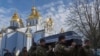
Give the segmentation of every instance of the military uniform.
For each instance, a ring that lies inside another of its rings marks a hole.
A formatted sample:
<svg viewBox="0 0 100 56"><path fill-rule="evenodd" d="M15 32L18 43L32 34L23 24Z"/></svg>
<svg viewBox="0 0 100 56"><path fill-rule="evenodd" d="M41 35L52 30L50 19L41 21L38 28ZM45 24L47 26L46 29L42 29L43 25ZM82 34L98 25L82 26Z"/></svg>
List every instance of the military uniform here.
<svg viewBox="0 0 100 56"><path fill-rule="evenodd" d="M69 50L71 50L64 45L65 44L58 43L55 47L54 51L56 56L69 56Z"/></svg>
<svg viewBox="0 0 100 56"><path fill-rule="evenodd" d="M39 46L38 46L36 50L36 56L47 56L47 49L45 47Z"/></svg>
<svg viewBox="0 0 100 56"><path fill-rule="evenodd" d="M46 56L55 56L55 53L53 52L53 48L52 50L48 50L48 55Z"/></svg>
<svg viewBox="0 0 100 56"><path fill-rule="evenodd" d="M70 49L69 53L70 52L69 56L81 56L80 53L80 51L81 47L76 46L74 47L69 47Z"/></svg>
<svg viewBox="0 0 100 56"><path fill-rule="evenodd" d="M81 56L93 56L93 52L92 49L86 46L85 46L81 48L80 52Z"/></svg>

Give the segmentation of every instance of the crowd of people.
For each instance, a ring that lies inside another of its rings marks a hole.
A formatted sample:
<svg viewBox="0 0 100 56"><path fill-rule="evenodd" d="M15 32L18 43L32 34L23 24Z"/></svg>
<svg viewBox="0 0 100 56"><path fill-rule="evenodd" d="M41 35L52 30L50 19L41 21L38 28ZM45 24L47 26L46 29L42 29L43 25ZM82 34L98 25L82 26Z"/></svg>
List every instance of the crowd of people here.
<svg viewBox="0 0 100 56"><path fill-rule="evenodd" d="M51 45L48 45L48 48L46 45L46 41L44 39L40 39L40 44L38 45L37 46L35 42L34 41L29 51L28 52L26 47L23 48L21 52L20 52L18 56L93 56L93 52L90 46L90 41L88 40L87 39L84 43L84 45L79 45L81 46L77 45L78 44L74 41L72 41L70 46L66 46L66 42L65 37L65 36L63 35L59 36L58 41L53 48ZM6 53L4 56L7 56L7 55ZM12 55L8 55L9 56L10 56Z"/></svg>

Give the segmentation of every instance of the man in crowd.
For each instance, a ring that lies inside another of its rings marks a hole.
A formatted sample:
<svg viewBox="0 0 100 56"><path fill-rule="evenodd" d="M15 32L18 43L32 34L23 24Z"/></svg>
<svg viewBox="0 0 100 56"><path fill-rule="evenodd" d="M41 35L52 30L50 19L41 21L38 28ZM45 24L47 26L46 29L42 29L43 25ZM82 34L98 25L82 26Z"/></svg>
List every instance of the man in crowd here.
<svg viewBox="0 0 100 56"><path fill-rule="evenodd" d="M53 49L53 46L49 45L48 48L48 55L46 56L55 56Z"/></svg>
<svg viewBox="0 0 100 56"><path fill-rule="evenodd" d="M91 41L87 40L84 42L84 46L82 46L82 49L80 51L81 56L93 56L93 52L90 46L90 42Z"/></svg>
<svg viewBox="0 0 100 56"><path fill-rule="evenodd" d="M43 39L40 40L40 45L37 47L36 52L36 56L47 56L47 51L45 43L45 40Z"/></svg>
<svg viewBox="0 0 100 56"><path fill-rule="evenodd" d="M81 46L76 44L77 43L73 40L70 47L69 46L70 50L70 55L68 56L80 56L80 52Z"/></svg>
<svg viewBox="0 0 100 56"><path fill-rule="evenodd" d="M69 53L70 49L66 47L66 44L65 37L66 36L62 35L60 36L59 37L58 42L55 47L54 50L56 56L69 56Z"/></svg>

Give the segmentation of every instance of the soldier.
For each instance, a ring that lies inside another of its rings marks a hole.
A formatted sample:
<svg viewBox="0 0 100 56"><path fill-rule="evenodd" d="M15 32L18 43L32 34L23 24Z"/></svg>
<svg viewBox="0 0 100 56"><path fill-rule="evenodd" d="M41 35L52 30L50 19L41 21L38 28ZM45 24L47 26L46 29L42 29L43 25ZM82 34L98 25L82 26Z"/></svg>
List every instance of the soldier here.
<svg viewBox="0 0 100 56"><path fill-rule="evenodd" d="M93 56L93 52L91 48L90 47L90 42L91 41L87 40L84 42L84 46L81 48L80 53L81 56Z"/></svg>
<svg viewBox="0 0 100 56"><path fill-rule="evenodd" d="M36 49L36 45L37 46L35 42L33 42L28 54L30 56L36 56L36 51L35 53Z"/></svg>
<svg viewBox="0 0 100 56"><path fill-rule="evenodd" d="M47 56L47 51L45 43L45 40L43 39L40 40L40 45L37 47L36 52L36 56Z"/></svg>
<svg viewBox="0 0 100 56"><path fill-rule="evenodd" d="M20 53L19 56L28 56L27 48L25 46Z"/></svg>
<svg viewBox="0 0 100 56"><path fill-rule="evenodd" d="M47 47L49 48L48 55L46 56L55 56L53 49L54 48L50 45Z"/></svg>
<svg viewBox="0 0 100 56"><path fill-rule="evenodd" d="M59 36L59 40L57 41L59 41L56 45L54 49L54 51L56 55L57 56L69 56L69 51L70 49L66 47L65 37L66 36L63 35Z"/></svg>
<svg viewBox="0 0 100 56"><path fill-rule="evenodd" d="M80 46L76 45L76 42L74 40L71 44L70 48L69 46L70 50L70 55L68 56L81 56L79 54L80 50Z"/></svg>

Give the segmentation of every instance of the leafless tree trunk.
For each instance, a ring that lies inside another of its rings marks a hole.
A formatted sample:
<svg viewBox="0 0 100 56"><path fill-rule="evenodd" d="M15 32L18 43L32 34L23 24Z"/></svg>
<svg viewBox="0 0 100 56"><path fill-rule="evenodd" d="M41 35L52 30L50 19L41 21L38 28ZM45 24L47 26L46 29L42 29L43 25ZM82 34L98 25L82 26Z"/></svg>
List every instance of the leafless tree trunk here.
<svg viewBox="0 0 100 56"><path fill-rule="evenodd" d="M72 23L74 29L76 27L78 31L82 33L83 35L89 39L90 39L91 43L92 43L92 47L96 49L98 48L98 45L100 45L99 42L100 44L100 0L72 0L75 1L71 4L70 8L71 16L69 16L69 21L71 25Z"/></svg>

